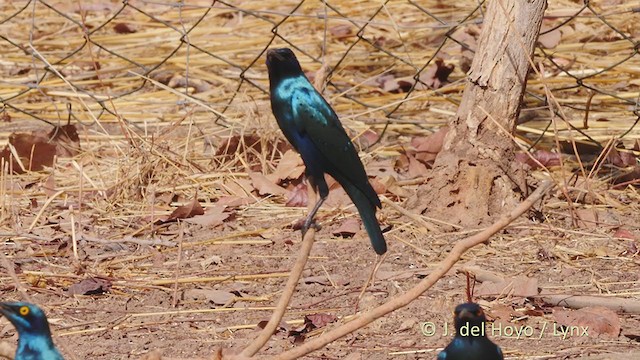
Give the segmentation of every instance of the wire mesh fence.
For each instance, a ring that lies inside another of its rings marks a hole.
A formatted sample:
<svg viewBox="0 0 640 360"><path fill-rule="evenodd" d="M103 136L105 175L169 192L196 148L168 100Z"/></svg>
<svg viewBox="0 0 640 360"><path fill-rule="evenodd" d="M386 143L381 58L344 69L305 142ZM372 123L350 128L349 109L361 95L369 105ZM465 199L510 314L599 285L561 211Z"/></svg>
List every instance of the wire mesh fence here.
<svg viewBox="0 0 640 360"><path fill-rule="evenodd" d="M94 274L117 274L116 290L140 295L140 307L130 307L128 297L105 297L106 302L91 304L75 323L122 333L139 330L138 324L114 327L125 311L158 311L156 300L146 302L146 293L168 295L159 304L177 303L178 287L185 289L203 284L259 278L247 294L280 294L280 278L287 276L289 234L272 247L273 234L288 228L302 216L300 206L285 206L285 195L262 194L250 177L253 165L276 168L267 156L285 151L277 146L252 148L256 154L212 163L212 148L229 147L220 156L227 156L240 146L228 139L247 133L246 140L257 144L265 134L280 136L269 107L265 52L269 47L292 47L311 80L321 88L346 127L363 136L368 128L387 137L370 151L392 156L365 159L368 173L382 182L398 151L416 135L429 134L455 117L483 22L485 1L402 0L112 1L17 0L0 1L0 149L5 148L12 135L67 124L76 124L82 142L83 154L57 162L50 174L32 172L18 177L0 172L0 224L8 253L36 240L42 255L38 262L18 262L23 269L69 274L49 278L45 291L58 309L60 290L79 280L77 258ZM638 46L640 1L609 0L600 2L556 0L549 3L518 123L518 141L526 148L553 147L573 139L592 146L598 153L611 138L621 138L627 149L636 146L640 81ZM611 241L611 234L579 237L554 225L499 242L495 256L487 256L484 249L472 257L495 269L529 268L534 261L548 261L560 251L562 258L577 258L579 268L598 268L620 294L627 295L625 275L633 273L622 251L638 252L632 242ZM386 205L379 214L400 233L389 235L389 242L410 239L414 247L428 249L412 260L403 255L400 269L404 275L407 265L433 263L450 249L451 234L427 237L422 223L396 219L395 208ZM180 313L175 325L148 327L157 342L135 343L114 335L113 350L127 357L150 344L166 349L166 338L190 341L189 355L210 342L210 333L194 328ZM319 244L333 272L352 275L368 261L358 244L330 239ZM221 213L201 229L157 223L185 205L198 204ZM216 316L214 327L229 326L229 333L265 319L261 309L230 319ZM389 185L388 197L407 198L423 180L407 177ZM103 358L115 358L103 346L84 349L89 336L104 345L103 330L76 335L77 351L104 352ZM460 283L448 282L436 295L462 299ZM343 295L332 296L320 309L345 307ZM569 238L572 245L548 256L546 248ZM594 281L591 270L583 277L570 277L577 287ZM555 205L553 216L570 214L574 208ZM377 336L377 343L406 344L404 331L396 342ZM101 308L121 300L127 303L112 313ZM70 303L75 315L77 303L95 299L81 296ZM12 259L33 258L30 249ZM619 202L635 204L633 192ZM546 349L551 353L559 348L555 339ZM193 235L181 248L184 230ZM607 256L591 256L604 248L610 249ZM225 254L224 266L213 268L220 260L218 254ZM396 333L400 321L384 328ZM202 301L185 299L186 308ZM329 216L342 219L341 208ZM167 246L160 255L154 246ZM156 288L175 284L174 290ZM333 256L346 248L344 257Z"/></svg>
<svg viewBox="0 0 640 360"><path fill-rule="evenodd" d="M68 117L98 133L114 133L108 125L129 126L149 132L150 127L192 123L198 126L247 126L268 115L267 83L264 53L268 47L287 46L294 49L311 79L324 66L327 75L324 92L348 127L353 120L381 130L385 125L404 134L444 125L455 113L483 19L484 1L348 1L314 0L290 1L149 1L75 2L34 0L3 2L0 17L0 97L5 125L2 141L6 143L8 131L19 129L31 119L54 123L65 123ZM546 137L565 136L573 129L573 138L599 144L612 136L633 140L637 137L639 69L636 19L640 3L615 1L605 2L551 1L533 61L539 74L531 74L518 130L533 145ZM553 131L550 110L565 121Z"/></svg>

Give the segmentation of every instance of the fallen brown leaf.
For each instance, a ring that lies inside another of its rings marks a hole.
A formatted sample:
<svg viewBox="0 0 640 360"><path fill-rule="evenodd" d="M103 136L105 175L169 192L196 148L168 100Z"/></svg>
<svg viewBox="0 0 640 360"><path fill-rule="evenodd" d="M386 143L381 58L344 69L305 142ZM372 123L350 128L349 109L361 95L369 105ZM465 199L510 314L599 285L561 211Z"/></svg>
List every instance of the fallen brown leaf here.
<svg viewBox="0 0 640 360"><path fill-rule="evenodd" d="M578 219L578 225L584 228L590 229L594 229L600 227L599 215L600 211L593 209L576 209L575 213Z"/></svg>
<svg viewBox="0 0 640 360"><path fill-rule="evenodd" d="M211 84L205 80L192 78L188 78L179 74L175 74L169 81L166 85L172 88L186 88L188 87L193 88L195 93L201 93L207 91L211 89Z"/></svg>
<svg viewBox="0 0 640 360"><path fill-rule="evenodd" d="M333 235L338 236L345 238L350 238L354 236L361 229L359 221L354 218L348 218L342 222L340 226L334 232L333 230Z"/></svg>
<svg viewBox="0 0 640 360"><path fill-rule="evenodd" d="M307 184L303 183L300 183L293 188L289 193L287 201L285 206L292 207L303 207L307 206L308 200L308 191Z"/></svg>
<svg viewBox="0 0 640 360"><path fill-rule="evenodd" d="M288 195L289 191L279 186L272 181L261 173L256 172L252 172L248 174L252 181L253 185L260 195Z"/></svg>
<svg viewBox="0 0 640 360"><path fill-rule="evenodd" d="M571 336L575 337L584 336L603 335L615 338L619 336L621 330L621 326L619 318L617 314L611 310L603 307L588 307L577 310L554 309L553 314L557 324L567 327L564 329L557 329L567 336Z"/></svg>
<svg viewBox="0 0 640 360"><path fill-rule="evenodd" d="M214 227L222 224L227 219L233 214L229 212L225 212L226 206L218 203L212 207L208 208L202 215L196 215L189 219L184 220L189 223L196 224L209 227Z"/></svg>
<svg viewBox="0 0 640 360"><path fill-rule="evenodd" d="M542 47L548 49L552 49L556 47L561 40L562 36L562 32L558 29L553 30L549 32L547 32L543 29L540 36L539 35L538 41Z"/></svg>
<svg viewBox="0 0 640 360"><path fill-rule="evenodd" d="M134 29L129 25L125 23L118 23L114 25L114 31L119 34L127 34L134 33L137 31Z"/></svg>
<svg viewBox="0 0 640 360"><path fill-rule="evenodd" d="M392 176L386 176L379 180L385 187L388 192L399 197L408 197L412 195L412 192L397 184L396 178Z"/></svg>
<svg viewBox="0 0 640 360"><path fill-rule="evenodd" d="M14 173L20 174L26 171L41 171L46 167L52 167L56 150L56 146L48 142L47 138L41 135L37 135L20 133L14 133L9 136L9 145L5 146L0 155L7 162L11 161L11 165ZM13 146L21 162L16 161L14 154L8 146Z"/></svg>
<svg viewBox="0 0 640 360"><path fill-rule="evenodd" d="M367 147L370 146L380 139L380 134L379 134L374 131L370 129L368 129L360 135L358 138L358 140L363 147Z"/></svg>
<svg viewBox="0 0 640 360"><path fill-rule="evenodd" d="M79 137L76 126L68 123L68 125L56 126L48 133L49 142L56 145L56 155L60 157L72 157L78 154L81 150Z"/></svg>
<svg viewBox="0 0 640 360"><path fill-rule="evenodd" d="M53 173L47 177L43 184L41 184L41 187L43 191L48 197L52 196L57 192L56 189L56 183L54 174Z"/></svg>
<svg viewBox="0 0 640 360"><path fill-rule="evenodd" d="M529 165L532 169L536 169L540 168L539 163L543 166L547 167L556 166L560 166L560 160L562 155L557 153L553 153L549 151L543 150L538 150L531 154L531 155L537 162L533 160L530 156L524 153L516 153L516 161Z"/></svg>
<svg viewBox="0 0 640 360"><path fill-rule="evenodd" d="M538 278L523 276L512 277L501 282L494 282L488 281L484 282L475 289L474 295L481 296L489 296L508 295L524 298L534 296L539 294L538 289Z"/></svg>
<svg viewBox="0 0 640 360"><path fill-rule="evenodd" d="M53 166L54 160L56 155L62 157L71 157L76 155L80 149L79 139L75 125L66 125L62 126L56 126L47 134L42 131L35 131L30 134L24 133L11 133L8 140L9 144L0 153L0 158L4 158L6 162L11 161L11 165L14 173L20 174L26 171L41 171L48 167ZM21 162L19 162L13 157L16 153ZM15 151L15 154L11 151L10 145Z"/></svg>
<svg viewBox="0 0 640 360"><path fill-rule="evenodd" d="M442 148L446 134L448 133L449 127L447 126L443 126L433 133L425 137L416 137L411 140L411 145L415 148L416 152L426 152L435 154L439 153Z"/></svg>
<svg viewBox="0 0 640 360"><path fill-rule="evenodd" d="M452 38L461 45L459 58L459 62L461 70L466 73L469 71L475 51L477 47L477 40L479 36L480 30L479 26L471 24L468 26L460 27L452 34Z"/></svg>
<svg viewBox="0 0 640 360"><path fill-rule="evenodd" d="M89 278L81 280L79 283L72 284L66 291L66 294L70 296L79 295L94 295L106 293L110 291L112 285L111 282L105 279L95 278Z"/></svg>
<svg viewBox="0 0 640 360"><path fill-rule="evenodd" d="M424 176L428 173L428 169L426 165L415 158L415 156L411 154L406 154L409 161L408 171L407 174L409 178L415 178Z"/></svg>
<svg viewBox="0 0 640 360"><path fill-rule="evenodd" d="M387 189L386 185L380 180L376 177L374 177L369 180L372 187L377 194L382 194L386 193Z"/></svg>
<svg viewBox="0 0 640 360"><path fill-rule="evenodd" d="M443 146L445 137L449 130L448 126L443 126L435 132L425 137L416 137L412 139L411 144L415 151L415 158L423 163L431 165L435 159L437 155L441 150Z"/></svg>
<svg viewBox="0 0 640 360"><path fill-rule="evenodd" d="M632 152L626 151L620 151L614 147L607 156L607 162L615 166L623 168L636 165L636 156Z"/></svg>
<svg viewBox="0 0 640 360"><path fill-rule="evenodd" d="M204 210L198 201L197 196L193 196L195 197L188 203L177 208L170 214L166 220L159 220L159 222L164 223L181 219L191 218L195 216L204 214Z"/></svg>
<svg viewBox="0 0 640 360"><path fill-rule="evenodd" d="M278 164L276 169L273 173L266 176L269 180L276 184L283 180L288 179L297 179L301 177L305 170L305 167L299 154L292 150L287 150L283 155Z"/></svg>
<svg viewBox="0 0 640 360"><path fill-rule="evenodd" d="M304 319L304 325L295 329L290 330L288 335L291 339L292 343L297 344L302 343L306 339L306 335L310 332L318 328L326 326L329 323L333 322L338 318L333 315L317 313L319 314L314 314L306 315Z"/></svg>
<svg viewBox="0 0 640 360"><path fill-rule="evenodd" d="M395 77L386 77L382 87L383 90L391 93L408 92L414 85L417 90L439 89L448 82L448 77L456 66L452 64L445 64L443 60L438 58L435 62L419 75L419 80L417 83L413 76Z"/></svg>
<svg viewBox="0 0 640 360"><path fill-rule="evenodd" d="M438 89L448 83L448 76L452 73L456 66L452 64L445 64L443 59L437 58L434 64L430 66L424 72L419 75L420 82L416 86L417 90Z"/></svg>
<svg viewBox="0 0 640 360"><path fill-rule="evenodd" d="M236 298L236 295L228 291L206 288L199 289L188 289L184 291L183 296L183 300L194 301L207 301L213 304L218 305L225 305L229 304L232 300Z"/></svg>
<svg viewBox="0 0 640 360"><path fill-rule="evenodd" d="M337 39L341 39L346 38L351 36L353 32L353 29L351 25L347 24L338 24L340 25L333 26L329 28L329 31L332 36Z"/></svg>
<svg viewBox="0 0 640 360"><path fill-rule="evenodd" d="M310 314L305 316L305 323L308 322L312 324L315 328L320 328L325 326L330 323L335 322L338 318L334 315L323 313L317 313L315 314Z"/></svg>
<svg viewBox="0 0 640 360"><path fill-rule="evenodd" d="M399 78L391 77L387 77L382 85L382 89L387 92L395 93L406 92L410 90L412 86L415 81L410 75L409 77L403 77Z"/></svg>
<svg viewBox="0 0 640 360"><path fill-rule="evenodd" d="M218 200L217 204L219 205L223 205L229 207L236 207L246 205L248 205L256 202L256 200L252 198L248 197L236 196L230 195L232 196L221 196Z"/></svg>
<svg viewBox="0 0 640 360"><path fill-rule="evenodd" d="M617 229L613 235L614 238L621 238L635 240L636 238L636 236L631 232L627 230L623 229Z"/></svg>

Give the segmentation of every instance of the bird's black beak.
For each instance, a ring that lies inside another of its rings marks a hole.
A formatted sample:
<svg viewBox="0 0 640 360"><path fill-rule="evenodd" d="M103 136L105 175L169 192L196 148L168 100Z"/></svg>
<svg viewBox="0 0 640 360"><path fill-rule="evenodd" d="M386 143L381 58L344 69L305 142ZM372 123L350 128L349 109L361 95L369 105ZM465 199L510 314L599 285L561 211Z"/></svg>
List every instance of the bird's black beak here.
<svg viewBox="0 0 640 360"><path fill-rule="evenodd" d="M473 314L469 311L466 309L462 309L458 315L457 317L460 319L468 319L472 318Z"/></svg>
<svg viewBox="0 0 640 360"><path fill-rule="evenodd" d="M0 314L3 314L10 313L14 312L13 309L4 303L0 303Z"/></svg>
<svg viewBox="0 0 640 360"><path fill-rule="evenodd" d="M467 309L462 309L458 315L457 317L460 319L470 320L471 319L482 316L483 314L482 310L479 310L479 311L475 313Z"/></svg>
<svg viewBox="0 0 640 360"><path fill-rule="evenodd" d="M267 60L277 59L279 60L283 60L283 57L278 53L278 49L269 49L267 52Z"/></svg>

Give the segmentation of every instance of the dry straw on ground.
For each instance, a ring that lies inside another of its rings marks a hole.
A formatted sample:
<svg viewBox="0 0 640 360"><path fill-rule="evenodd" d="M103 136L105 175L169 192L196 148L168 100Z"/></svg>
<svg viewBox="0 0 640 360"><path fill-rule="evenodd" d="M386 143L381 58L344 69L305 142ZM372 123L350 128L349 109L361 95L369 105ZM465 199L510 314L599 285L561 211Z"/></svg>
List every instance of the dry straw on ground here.
<svg viewBox="0 0 640 360"><path fill-rule="evenodd" d="M253 174L273 174L286 147L270 113L263 53L268 46L294 46L310 77L324 65L332 68L324 93L360 145L372 144L369 128L379 134L392 117L382 141L361 153L371 175L391 189L390 174L397 189L389 192L379 219L392 228L386 234L391 251L358 308L367 311L409 288L431 272L459 240L474 232L467 229L439 233L447 219L427 219L407 209L404 202L421 184L421 177L411 178L401 158L416 137L427 136L454 116L464 84L462 45L449 40L440 46L452 24L465 21L451 36L470 46L482 18L475 1L442 2L438 1L307 1L287 16L300 2L246 1L232 3L194 1L187 4L138 1L120 2L13 1L0 4L0 98L3 104L0 144L4 148L13 132L51 131L51 125L71 123L78 128L81 150L71 157L61 157L46 171L0 175L0 234L6 271L0 277L0 299L22 299L21 291L48 311L57 342L69 359L134 359L153 349L173 358L205 357L219 347L240 349L255 337L256 324L269 318L295 258L301 237L290 226L303 216L305 208L284 206L295 184L279 194L259 194ZM487 245L471 249L453 269L478 267L508 280L523 276L535 279L542 292L564 295L604 296L638 302L638 193L634 187L612 187L610 180L619 170L601 162L592 169L584 156L584 177L571 174L580 167L570 144L563 166L548 166L559 188L535 207L541 219L519 218ZM640 134L634 125L640 75L633 40L640 33L633 2L604 2L585 9L574 1L552 1L546 14L547 48L535 51L539 74L531 74L515 142L551 150L564 141L597 141L604 147L612 138L631 148ZM324 228L318 233L310 259L281 328L263 352L272 356L293 347L284 331L298 328L306 314L324 313L350 320L359 293L375 259L363 233L347 239L331 235L345 219L357 216L335 188L333 198L319 213ZM449 338L421 335L420 322L445 323L453 306L464 300L466 277L451 271L419 300L324 348L325 357L341 358L353 353L379 359L401 356L432 358ZM637 348L638 315L620 314L622 334L603 346L597 337L521 339L495 337L508 356L526 357L571 356ZM533 302L508 292L478 299L497 320L536 328L554 320L551 313L535 314ZM388 92L379 80L409 79L435 56L456 67L447 84L437 90L419 89L409 92ZM207 213L206 225L157 221L196 198ZM106 294L69 295L65 290L87 278L111 284ZM549 90L560 115L553 120L542 99ZM581 155L607 154L591 144ZM561 73L553 63L570 69ZM533 180L546 176L532 171ZM579 82L575 78L598 73Z"/></svg>

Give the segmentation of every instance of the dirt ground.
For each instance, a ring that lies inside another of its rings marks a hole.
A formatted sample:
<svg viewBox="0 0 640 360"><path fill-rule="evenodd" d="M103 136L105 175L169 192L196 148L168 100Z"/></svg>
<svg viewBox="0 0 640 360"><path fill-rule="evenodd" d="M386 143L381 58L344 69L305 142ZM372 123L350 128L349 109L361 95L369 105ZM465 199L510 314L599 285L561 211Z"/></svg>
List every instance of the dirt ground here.
<svg viewBox="0 0 640 360"><path fill-rule="evenodd" d="M156 349L169 358L207 357L218 347L240 349L257 335L256 324L267 319L283 287L299 247L300 233L289 226L304 215L305 208L290 208L270 203L259 203L237 208L234 217L215 227L173 222L156 229L155 235L108 241L110 229L84 225L99 221L78 213L79 238L78 257L75 261L67 223L56 222L53 215L30 236L6 237L2 244L5 264L12 264L21 284L16 284L6 272L3 276L2 299L20 299L16 285L28 292L32 301L41 305L49 315L56 342L69 359L131 359ZM555 326L558 307L517 293L528 292L571 295L590 295L637 300L638 266L637 240L620 237L622 228L637 237L638 212L612 209L591 209L600 216L597 224L574 227L557 190L536 206L538 221L520 218L487 244L472 249L455 268L415 302L314 353L307 358L338 359L434 358L451 337L451 310L466 299L467 277L462 270L468 270L485 282L475 286L474 300L482 304L493 321L491 338L501 346L507 358L583 358L589 355L638 351L639 315L617 312L621 331L615 336L596 332L564 334ZM430 272L458 240L473 232L465 230L431 234L386 205L379 216L392 229L385 234L390 247L375 281L358 303L358 297L376 259L363 230L350 239L331 235L346 218L356 217L351 208L324 207L320 213L322 225L305 271L293 299L280 332L275 335L261 355L275 355L305 340L288 332L301 329L305 314L329 314L343 320L358 311L366 311L409 289ZM92 279L109 284L92 295L68 295L68 288L84 279ZM632 209L638 205L637 193L629 190L606 192ZM16 341L12 326L2 321L3 342ZM488 281L501 278L515 286L483 289ZM311 337L322 335L323 327L305 335ZM49 237L32 235L49 231ZM409 192L419 185L405 186Z"/></svg>
<svg viewBox="0 0 640 360"><path fill-rule="evenodd" d="M324 93L357 143L374 188L387 199L378 213L389 248L372 284L359 297L377 259L351 202L337 185L317 216L320 224L313 250L280 329L256 358L275 355L299 345L405 292L431 273L460 240L479 231L449 224L432 208L428 219L408 204L425 206L415 194L428 188L429 167L440 148L432 134L453 118L464 87L465 73L481 24L477 1L388 1L301 1L246 1L233 5L202 0L183 7L154 2L2 2L0 29L0 146L6 159L19 142L39 169L23 172L15 161L0 171L0 300L27 300L38 304L47 312L55 341L67 359L139 359L156 350L166 359L209 359L219 348L240 350L257 336L259 323L269 319L300 249L301 235L294 225L305 216L307 200L301 161L285 143L270 112L263 52L267 47L295 45L304 70L314 80L336 66ZM484 244L473 248L429 290L407 306L304 357L310 359L433 359L452 337L452 310L470 294L488 314L490 336L510 359L640 359L640 202L638 166L637 94L640 87L635 43L640 27L632 2L608 1L586 9L580 1L550 1L543 28L548 30L534 60L546 66L548 84L532 74L516 134L518 145L542 151L534 154L550 171L524 164L531 190L548 174L558 185L530 210ZM546 86L569 121L550 125ZM12 325L0 317L0 344L14 346L18 338ZM576 158L590 162L602 154L607 159L581 173ZM420 79L430 84L414 87L416 71L429 62ZM59 135L68 118L75 135ZM445 24L458 21L461 27L453 34ZM444 68L449 70L442 80L434 74ZM596 75L578 84L577 76ZM444 59L437 68L431 60Z"/></svg>

